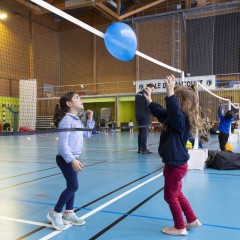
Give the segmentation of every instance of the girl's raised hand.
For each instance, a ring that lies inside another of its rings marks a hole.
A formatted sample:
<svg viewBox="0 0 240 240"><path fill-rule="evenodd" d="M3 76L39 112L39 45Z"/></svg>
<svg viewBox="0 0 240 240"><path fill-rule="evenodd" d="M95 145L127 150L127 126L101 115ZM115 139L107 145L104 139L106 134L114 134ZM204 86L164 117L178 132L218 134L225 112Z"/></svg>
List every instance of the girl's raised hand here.
<svg viewBox="0 0 240 240"><path fill-rule="evenodd" d="M146 100L148 103L149 105L152 101L151 94L151 90L150 92L148 88L147 87L144 91L146 92L143 94L146 99Z"/></svg>
<svg viewBox="0 0 240 240"><path fill-rule="evenodd" d="M167 92L168 97L172 96L173 94L174 96L175 79L175 77L172 73L169 77L168 75L165 80Z"/></svg>

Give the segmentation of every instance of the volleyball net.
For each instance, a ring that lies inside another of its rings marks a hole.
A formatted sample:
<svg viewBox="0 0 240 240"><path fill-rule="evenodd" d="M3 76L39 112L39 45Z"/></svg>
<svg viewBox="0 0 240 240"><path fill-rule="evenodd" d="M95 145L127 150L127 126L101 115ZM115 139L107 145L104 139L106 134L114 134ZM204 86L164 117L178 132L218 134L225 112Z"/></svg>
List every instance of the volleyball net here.
<svg viewBox="0 0 240 240"><path fill-rule="evenodd" d="M153 83L156 88L152 99L164 106L165 91L164 78L173 73L176 77L177 84L193 85L197 80L203 87L199 86L200 105L206 122L218 122L217 110L219 101L218 97L227 99L236 104L240 102L239 91L240 82L239 75L239 30L239 4L234 3L203 8L202 12L198 9L189 11L176 11L152 17L139 17L125 21L135 30L138 41L138 48L135 58L129 62L120 61L111 56L104 45L104 33L110 23L104 23L94 28L41 0L31 2L43 7L50 13L46 16L33 15L30 20L27 10L17 7L18 12L9 9L9 20L0 25L0 34L12 41L0 42L3 46L3 57L0 61L0 81L2 86L0 90L0 118L3 134L18 133L21 129L27 133L52 131L56 130L53 124L53 115L55 106L63 94L70 91L77 92L83 99L85 110L89 109L93 110L97 128L101 119L105 118L107 128L114 122L114 129L124 130L128 129L127 123L132 119L136 128L134 95L149 83ZM85 112L81 112L82 119L85 123ZM54 21L49 19L52 13L55 17ZM153 117L152 122L156 122Z"/></svg>

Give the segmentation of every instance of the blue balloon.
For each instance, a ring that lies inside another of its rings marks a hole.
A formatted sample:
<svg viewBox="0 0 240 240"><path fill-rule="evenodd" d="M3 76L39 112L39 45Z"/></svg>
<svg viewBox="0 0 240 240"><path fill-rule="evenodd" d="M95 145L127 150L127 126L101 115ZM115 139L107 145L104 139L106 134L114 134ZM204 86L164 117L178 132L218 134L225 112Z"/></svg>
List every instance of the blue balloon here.
<svg viewBox="0 0 240 240"><path fill-rule="evenodd" d="M104 38L105 45L110 54L116 58L123 61L129 61L133 59L135 55L137 48L137 38L135 33L133 29L128 25L124 23L118 22L110 25L107 29L105 33Z"/></svg>

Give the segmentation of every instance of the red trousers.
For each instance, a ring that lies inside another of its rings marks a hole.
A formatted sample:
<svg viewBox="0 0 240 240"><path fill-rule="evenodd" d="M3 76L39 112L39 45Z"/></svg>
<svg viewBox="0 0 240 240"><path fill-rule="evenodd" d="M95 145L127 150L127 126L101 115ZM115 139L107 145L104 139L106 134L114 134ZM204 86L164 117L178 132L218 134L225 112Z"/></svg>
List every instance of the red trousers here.
<svg viewBox="0 0 240 240"><path fill-rule="evenodd" d="M197 218L194 213L188 201L181 191L182 189L182 180L185 175L186 175L188 169L188 165L186 162L186 164L179 166L171 166L166 164L164 168L164 176L165 180L164 189L164 198L165 200L169 205L173 218L175 226L175 228L180 229L186 228L185 227L185 225L182 213L183 212L186 217L188 223L190 223L196 220Z"/></svg>

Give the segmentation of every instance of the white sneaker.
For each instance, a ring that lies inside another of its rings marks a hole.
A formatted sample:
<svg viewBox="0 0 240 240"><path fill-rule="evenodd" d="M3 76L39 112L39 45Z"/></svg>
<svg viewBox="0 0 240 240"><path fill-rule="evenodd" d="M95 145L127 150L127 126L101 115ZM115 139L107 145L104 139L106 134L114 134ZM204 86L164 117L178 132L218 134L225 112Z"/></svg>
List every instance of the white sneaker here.
<svg viewBox="0 0 240 240"><path fill-rule="evenodd" d="M186 223L186 228L189 229L196 228L202 226L202 224L197 218L194 222L190 223Z"/></svg>
<svg viewBox="0 0 240 240"><path fill-rule="evenodd" d="M47 218L52 224L55 229L61 231L66 230L66 226L64 224L62 217L62 213L58 213L53 210L52 210L47 214Z"/></svg>
<svg viewBox="0 0 240 240"><path fill-rule="evenodd" d="M84 223L86 222L82 219L78 217L77 216L74 212L65 212L63 216L63 222L67 224L78 225L78 226L86 224Z"/></svg>
<svg viewBox="0 0 240 240"><path fill-rule="evenodd" d="M178 235L183 236L188 234L188 233L186 229L187 228L181 229L177 229L174 227L167 227L169 228L165 228L161 231L164 233L169 235L180 236Z"/></svg>

